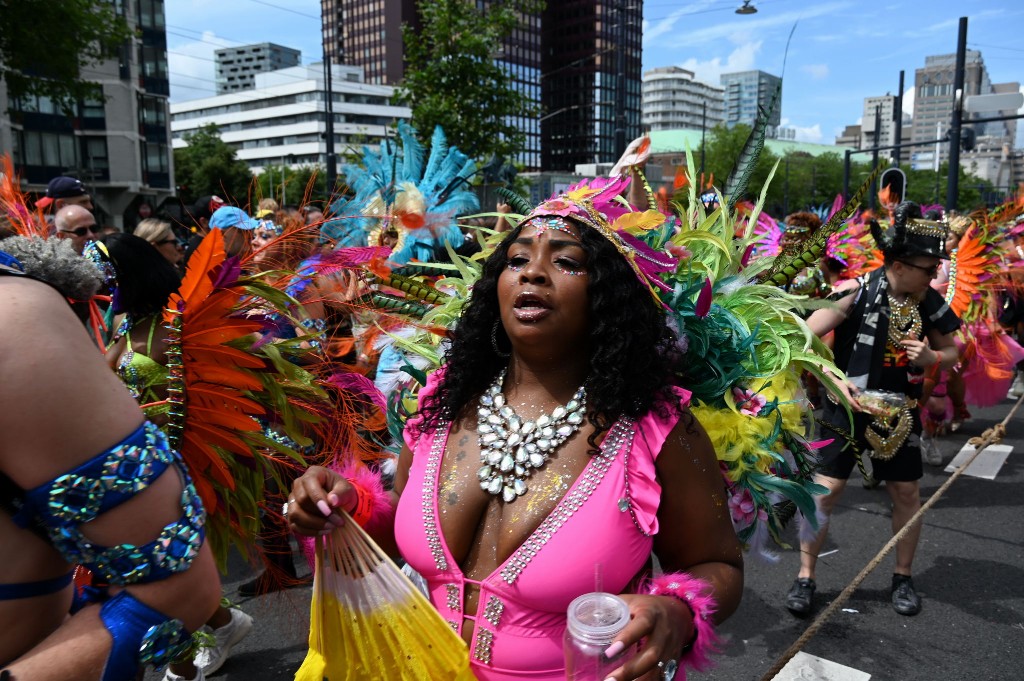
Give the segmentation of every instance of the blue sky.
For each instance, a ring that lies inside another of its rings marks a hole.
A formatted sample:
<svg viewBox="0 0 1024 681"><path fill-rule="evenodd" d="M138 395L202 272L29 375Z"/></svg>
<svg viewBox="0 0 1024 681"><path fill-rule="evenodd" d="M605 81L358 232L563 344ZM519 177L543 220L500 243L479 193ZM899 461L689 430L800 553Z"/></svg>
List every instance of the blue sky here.
<svg viewBox="0 0 1024 681"><path fill-rule="evenodd" d="M914 69L924 66L925 55L955 53L959 16L968 15L968 48L981 50L992 82L1024 81L1024 3L1017 0L817 0L752 0L759 11L751 15L734 14L742 0L645 0L644 5L644 69L675 64L694 71L699 79L716 84L722 72L756 69L782 75L786 41L795 23L795 31L785 65L782 112L783 124L797 129L799 140L831 143L844 126L860 122L865 97L897 92L900 69L906 72L907 89L913 90ZM208 96L214 92L214 52L218 47L268 41L302 50L303 64L320 60L320 0L169 0L166 4L172 102Z"/></svg>

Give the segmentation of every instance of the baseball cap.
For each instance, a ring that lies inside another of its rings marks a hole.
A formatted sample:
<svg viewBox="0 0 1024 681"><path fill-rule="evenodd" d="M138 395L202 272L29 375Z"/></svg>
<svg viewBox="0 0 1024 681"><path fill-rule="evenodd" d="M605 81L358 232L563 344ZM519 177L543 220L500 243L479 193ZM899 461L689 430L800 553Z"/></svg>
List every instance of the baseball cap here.
<svg viewBox="0 0 1024 681"><path fill-rule="evenodd" d="M51 205L55 199L76 197L88 194L81 180L70 176L60 176L50 180L43 197L36 201L36 206L45 208Z"/></svg>
<svg viewBox="0 0 1024 681"><path fill-rule="evenodd" d="M192 217L196 220L203 218L209 220L215 211L226 204L224 200L215 195L207 195L201 197L194 203L191 211Z"/></svg>
<svg viewBox="0 0 1024 681"><path fill-rule="evenodd" d="M234 206L223 206L214 211L210 219L209 224L211 228L223 229L234 228L245 230L250 230L256 228L259 224L257 220L252 219L244 210Z"/></svg>

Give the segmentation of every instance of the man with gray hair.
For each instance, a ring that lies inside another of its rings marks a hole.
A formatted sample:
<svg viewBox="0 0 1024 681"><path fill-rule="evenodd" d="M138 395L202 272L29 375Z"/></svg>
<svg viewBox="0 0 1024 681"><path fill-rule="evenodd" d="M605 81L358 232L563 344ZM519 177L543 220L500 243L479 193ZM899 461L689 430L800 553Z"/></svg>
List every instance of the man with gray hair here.
<svg viewBox="0 0 1024 681"><path fill-rule="evenodd" d="M59 209L54 218L54 225L57 238L70 240L74 249L78 254L82 254L86 244L95 239L98 233L98 228L95 218L91 212L82 206L78 205L68 205Z"/></svg>

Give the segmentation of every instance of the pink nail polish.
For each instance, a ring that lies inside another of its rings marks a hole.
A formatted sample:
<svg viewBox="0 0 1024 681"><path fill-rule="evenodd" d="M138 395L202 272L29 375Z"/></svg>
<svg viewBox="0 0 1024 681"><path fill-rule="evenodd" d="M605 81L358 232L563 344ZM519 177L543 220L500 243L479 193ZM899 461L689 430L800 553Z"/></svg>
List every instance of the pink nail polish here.
<svg viewBox="0 0 1024 681"><path fill-rule="evenodd" d="M335 494L331 493L328 497L329 504L333 507L337 507L339 505L340 501L339 497Z"/></svg>
<svg viewBox="0 0 1024 681"><path fill-rule="evenodd" d="M615 641L608 647L604 653L606 657L610 659L622 652L625 646L621 641Z"/></svg>
<svg viewBox="0 0 1024 681"><path fill-rule="evenodd" d="M324 516L330 516L332 512L331 508L325 500L321 500L316 503L318 508Z"/></svg>

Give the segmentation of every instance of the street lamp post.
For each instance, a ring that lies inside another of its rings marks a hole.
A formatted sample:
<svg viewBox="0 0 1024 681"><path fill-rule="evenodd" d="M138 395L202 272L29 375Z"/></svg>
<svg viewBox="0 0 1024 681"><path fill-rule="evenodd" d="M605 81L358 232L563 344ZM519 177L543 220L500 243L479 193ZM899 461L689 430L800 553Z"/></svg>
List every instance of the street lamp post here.
<svg viewBox="0 0 1024 681"><path fill-rule="evenodd" d="M705 166L705 148L706 126L706 98L702 102L702 120L701 131L702 129L701 146L700 175L703 177Z"/></svg>

